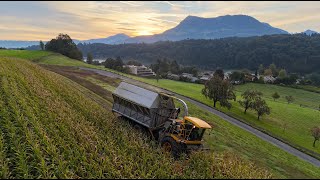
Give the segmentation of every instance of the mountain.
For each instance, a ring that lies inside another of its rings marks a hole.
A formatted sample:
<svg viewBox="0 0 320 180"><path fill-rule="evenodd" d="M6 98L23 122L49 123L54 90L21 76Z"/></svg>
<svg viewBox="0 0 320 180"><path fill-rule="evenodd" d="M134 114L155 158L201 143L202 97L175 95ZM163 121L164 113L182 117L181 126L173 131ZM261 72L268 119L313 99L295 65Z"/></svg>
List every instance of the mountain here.
<svg viewBox="0 0 320 180"><path fill-rule="evenodd" d="M23 48L34 45L39 45L39 42L41 41L20 41L16 40L18 41L12 40L0 40L0 47L11 48Z"/></svg>
<svg viewBox="0 0 320 180"><path fill-rule="evenodd" d="M177 41L187 39L215 39L227 37L241 37L258 36L276 34L288 34L288 32L280 29L279 28L275 28L266 23L261 22L254 18L250 16L244 15L227 15L214 18L205 18L194 16L188 16L175 27L164 32L160 34L153 35L147 36L139 36L128 39L125 43L136 43L140 42L151 43L158 41Z"/></svg>
<svg viewBox="0 0 320 180"><path fill-rule="evenodd" d="M126 40L130 38L131 37L126 35L126 34L120 33L122 34L117 34L112 36L106 37L108 38L93 39L82 41L79 42L83 43L96 43L113 44L117 44L122 43Z"/></svg>
<svg viewBox="0 0 320 180"><path fill-rule="evenodd" d="M317 32L309 29L307 30L302 33L306 33L304 34L311 36L309 35L316 34L320 34Z"/></svg>
<svg viewBox="0 0 320 180"><path fill-rule="evenodd" d="M75 44L82 43L98 43L111 44L134 43L139 43L143 42L148 43L153 43L159 41L177 41L187 39L216 39L228 37L241 37L258 36L276 34L288 34L288 32L280 29L279 28L275 28L266 23L261 22L254 18L250 16L244 15L228 15L212 18L205 18L194 16L188 16L175 27L164 32L159 34L144 36L130 37L125 34L117 34L109 37L96 39L91 39L82 41L74 39ZM39 41L0 41L0 47L12 48L25 47L39 44Z"/></svg>

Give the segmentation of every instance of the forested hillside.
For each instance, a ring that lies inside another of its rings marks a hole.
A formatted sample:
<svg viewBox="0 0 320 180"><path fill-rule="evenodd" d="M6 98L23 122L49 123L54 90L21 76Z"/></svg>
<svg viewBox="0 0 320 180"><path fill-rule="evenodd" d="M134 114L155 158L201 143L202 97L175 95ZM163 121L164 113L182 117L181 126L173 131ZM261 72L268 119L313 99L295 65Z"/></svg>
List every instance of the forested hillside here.
<svg viewBox="0 0 320 180"><path fill-rule="evenodd" d="M96 44L79 44L78 47L84 54L91 52L95 58L103 58L120 56L123 60L130 59L135 59L147 64L154 63L157 59L166 58L170 60L176 60L178 63L186 65L195 65L204 68L214 68L219 67L231 69L246 68L253 70L257 69L260 64L267 66L274 62L277 67L285 68L289 72L301 73L304 74L319 71L320 67L320 35L315 34L311 36L303 34L284 35L269 35L257 37L253 37L239 38L237 37L212 40L186 40L174 42L168 41L149 44L142 43L138 44L122 44L118 45Z"/></svg>

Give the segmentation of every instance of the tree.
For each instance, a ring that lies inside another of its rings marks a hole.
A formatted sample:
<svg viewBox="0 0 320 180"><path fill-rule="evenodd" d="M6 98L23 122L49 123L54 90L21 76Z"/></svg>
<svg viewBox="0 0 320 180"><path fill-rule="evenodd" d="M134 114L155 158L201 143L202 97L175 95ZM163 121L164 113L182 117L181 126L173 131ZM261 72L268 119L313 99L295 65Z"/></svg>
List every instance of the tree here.
<svg viewBox="0 0 320 180"><path fill-rule="evenodd" d="M279 73L277 68L275 64L273 63L269 65L269 69L271 69L273 76L278 76L278 72Z"/></svg>
<svg viewBox="0 0 320 180"><path fill-rule="evenodd" d="M174 74L178 74L180 71L180 66L177 62L176 60L175 60L171 62L170 67L170 71Z"/></svg>
<svg viewBox="0 0 320 180"><path fill-rule="evenodd" d="M289 95L291 96L285 96L286 101L287 99L288 104L293 102L294 100L293 96Z"/></svg>
<svg viewBox="0 0 320 180"><path fill-rule="evenodd" d="M159 81L160 77L158 70L156 73L156 77L157 83Z"/></svg>
<svg viewBox="0 0 320 180"><path fill-rule="evenodd" d="M193 74L193 76L197 77L198 75L198 69L197 68L193 66L191 69L191 74Z"/></svg>
<svg viewBox="0 0 320 180"><path fill-rule="evenodd" d="M272 71L269 67L269 69L265 69L264 71L264 75L267 76L272 76L273 74L272 75Z"/></svg>
<svg viewBox="0 0 320 180"><path fill-rule="evenodd" d="M108 68L116 70L121 72L128 73L130 72L129 68L127 68L123 67L124 64L121 58L119 57L117 57L116 60L115 60L111 58L107 58L105 62L103 63L106 68Z"/></svg>
<svg viewBox="0 0 320 180"><path fill-rule="evenodd" d="M253 104L253 109L257 112L258 118L256 119L260 120L260 117L264 115L265 114L269 115L270 113L270 109L266 103L265 100L264 100L259 97L260 98L256 98Z"/></svg>
<svg viewBox="0 0 320 180"><path fill-rule="evenodd" d="M274 100L275 102L275 100L280 98L280 96L276 91L273 95L272 93L272 96Z"/></svg>
<svg viewBox="0 0 320 180"><path fill-rule="evenodd" d="M281 79L283 79L287 77L287 73L285 69L281 69L279 72L279 76L277 76Z"/></svg>
<svg viewBox="0 0 320 180"><path fill-rule="evenodd" d="M264 83L264 79L263 76L260 76L257 82L258 83Z"/></svg>
<svg viewBox="0 0 320 180"><path fill-rule="evenodd" d="M40 44L41 50L44 50L44 42L43 44L42 40L40 40Z"/></svg>
<svg viewBox="0 0 320 180"><path fill-rule="evenodd" d="M185 67L181 67L180 69L180 73L187 73L191 74L196 77L198 74L198 69L196 67L192 66L187 66Z"/></svg>
<svg viewBox="0 0 320 180"><path fill-rule="evenodd" d="M102 65L104 63L100 63L100 61L95 60L91 63L94 65Z"/></svg>
<svg viewBox="0 0 320 180"><path fill-rule="evenodd" d="M238 71L234 71L230 74L229 78L230 76L230 80L234 81L238 81L243 82L245 78L245 74L242 72Z"/></svg>
<svg viewBox="0 0 320 180"><path fill-rule="evenodd" d="M221 69L217 69L214 73L214 75L216 75L220 77L222 79L224 79L224 71Z"/></svg>
<svg viewBox="0 0 320 180"><path fill-rule="evenodd" d="M249 108L253 108L253 104L256 98L260 97L261 95L262 97L262 93L258 91L252 90L246 90L245 92L240 95L243 97L243 100L240 100L238 101L242 107L244 107L245 111L244 109L244 114L246 114L246 112Z"/></svg>
<svg viewBox="0 0 320 180"><path fill-rule="evenodd" d="M202 94L205 95L206 98L208 98L214 102L214 107L216 107L216 103L219 102L222 107L227 107L229 110L231 107L231 103L227 100L236 100L236 97L234 91L233 93L234 88L233 87L229 82L228 80L224 80L217 74L215 74L210 80L205 83L205 86L202 90Z"/></svg>
<svg viewBox="0 0 320 180"><path fill-rule="evenodd" d="M60 53L70 58L76 59L82 61L83 57L82 52L78 49L76 45L70 37L69 35L65 34L59 34L56 38L46 43L45 48L47 51L51 51L55 52Z"/></svg>
<svg viewBox="0 0 320 180"><path fill-rule="evenodd" d="M158 58L155 64L151 64L150 67L154 72L159 73L160 73L159 70L160 70L159 66L160 67L161 60L159 59Z"/></svg>
<svg viewBox="0 0 320 180"><path fill-rule="evenodd" d="M87 56L87 62L88 64L92 64L93 62L93 57L91 53L88 53Z"/></svg>
<svg viewBox="0 0 320 180"><path fill-rule="evenodd" d="M319 141L320 137L320 127L314 127L311 129L311 133L314 138L313 147L315 147L316 140L317 141Z"/></svg>
<svg viewBox="0 0 320 180"><path fill-rule="evenodd" d="M256 70L255 72L254 81L253 79L254 82L258 81L258 70Z"/></svg>
<svg viewBox="0 0 320 180"><path fill-rule="evenodd" d="M264 74L264 72L265 68L264 68L263 64L260 64L258 68L258 71L260 75Z"/></svg>
<svg viewBox="0 0 320 180"><path fill-rule="evenodd" d="M164 57L176 60L178 64L210 69L219 66L224 69L236 69L247 68L251 70L257 69L261 63L263 68L259 68L259 74L263 75L264 69L269 68L269 65L273 63L278 67L284 68L288 72L294 72L305 75L319 71L320 67L320 46L316 46L320 39L320 35L310 36L302 36L298 34L292 34L290 35L284 34L282 35L268 35L261 37L257 36L253 37L234 37L208 40L194 39L179 41L166 41L159 43L152 44L134 43L121 44L112 46L100 43L86 44L86 45L79 43L78 46L84 53L91 52L102 57L115 57L121 55L133 59L141 59L141 62L146 63L154 62L157 58ZM275 76L278 74L272 74Z"/></svg>
<svg viewBox="0 0 320 180"><path fill-rule="evenodd" d="M159 71L161 75L166 75L170 70L170 65L168 60L167 59L163 59L165 60L160 61L159 67Z"/></svg>

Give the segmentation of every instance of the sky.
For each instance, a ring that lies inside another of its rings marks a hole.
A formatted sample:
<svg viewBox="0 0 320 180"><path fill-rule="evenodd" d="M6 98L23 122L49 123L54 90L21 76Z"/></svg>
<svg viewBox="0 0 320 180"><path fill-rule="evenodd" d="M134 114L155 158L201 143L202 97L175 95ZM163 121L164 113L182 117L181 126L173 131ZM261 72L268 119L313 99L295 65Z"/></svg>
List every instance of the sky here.
<svg viewBox="0 0 320 180"><path fill-rule="evenodd" d="M59 1L30 1L26 2L20 1L0 1L0 40L42 40L46 41L56 37L60 33L64 33L69 35L74 39L82 40L106 37L120 33L124 33L130 36L148 35L161 33L166 30L175 27L185 18L189 15L209 18L227 15L234 15L241 14L251 16L262 22L268 23L272 26L285 30L291 33L301 32L310 29L320 32L320 2L306 1L233 1L215 1L153 1L149 2L145 1Z"/></svg>

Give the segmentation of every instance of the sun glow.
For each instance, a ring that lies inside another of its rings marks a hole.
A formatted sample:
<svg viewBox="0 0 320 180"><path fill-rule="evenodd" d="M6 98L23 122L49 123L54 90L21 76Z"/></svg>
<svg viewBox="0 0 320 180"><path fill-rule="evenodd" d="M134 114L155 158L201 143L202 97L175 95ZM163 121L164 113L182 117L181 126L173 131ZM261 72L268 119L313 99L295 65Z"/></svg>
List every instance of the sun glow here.
<svg viewBox="0 0 320 180"><path fill-rule="evenodd" d="M137 31L137 35L141 36L142 35L150 35L154 34L147 30L143 30L138 32Z"/></svg>

